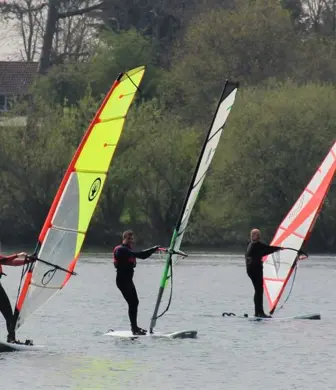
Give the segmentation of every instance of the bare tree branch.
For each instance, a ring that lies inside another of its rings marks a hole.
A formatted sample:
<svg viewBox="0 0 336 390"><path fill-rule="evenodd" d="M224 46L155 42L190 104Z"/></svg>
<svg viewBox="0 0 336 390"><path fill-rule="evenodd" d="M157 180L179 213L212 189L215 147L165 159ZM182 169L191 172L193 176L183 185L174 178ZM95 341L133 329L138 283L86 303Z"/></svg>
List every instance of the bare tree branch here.
<svg viewBox="0 0 336 390"><path fill-rule="evenodd" d="M6 3L0 3L0 12L6 14L12 13L16 15L19 14L27 14L27 13L40 11L48 5L48 3L44 3L38 6L32 8L28 7L27 8L23 7L21 3L15 2L10 4Z"/></svg>
<svg viewBox="0 0 336 390"><path fill-rule="evenodd" d="M40 54L40 64L38 73L45 74L51 65L66 61L71 56L76 60L82 58L89 52L92 45L94 28L89 24L93 18L90 13L103 8L105 0L48 0L14 0L12 4L0 3L0 15L4 20L13 21L16 29L21 38L22 49L19 49L22 59L29 61L35 60L36 56Z"/></svg>
<svg viewBox="0 0 336 390"><path fill-rule="evenodd" d="M91 7L87 7L77 10L71 10L63 13L59 13L58 16L59 19L62 19L73 16L78 16L83 15L95 10L102 8L104 5L104 1L95 5L89 6Z"/></svg>

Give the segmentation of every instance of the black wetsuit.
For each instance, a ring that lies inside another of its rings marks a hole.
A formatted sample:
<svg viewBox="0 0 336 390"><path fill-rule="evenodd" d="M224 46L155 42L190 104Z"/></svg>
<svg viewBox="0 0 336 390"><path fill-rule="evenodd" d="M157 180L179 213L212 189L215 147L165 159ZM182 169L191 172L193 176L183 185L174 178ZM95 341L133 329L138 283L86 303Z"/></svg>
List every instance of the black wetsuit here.
<svg viewBox="0 0 336 390"><path fill-rule="evenodd" d="M7 294L4 289L0 282L0 311L4 317L6 321L6 323L8 334L8 340L11 339L15 339L14 326L14 318L12 309L9 298L8 298Z"/></svg>
<svg viewBox="0 0 336 390"><path fill-rule="evenodd" d="M255 312L255 316L265 316L263 305L263 264L262 259L265 255L269 255L281 249L281 247L267 245L259 241L250 241L247 246L245 256L247 273L251 280L253 284L255 291L254 298Z"/></svg>
<svg viewBox="0 0 336 390"><path fill-rule="evenodd" d="M127 245L123 244L115 248L114 252L115 266L117 271L116 280L116 284L128 304L129 310L128 312L132 330L134 331L138 330L137 319L138 306L139 302L136 289L133 281L134 269L136 265L135 258L145 259L149 257L157 250L158 246L138 252L134 252Z"/></svg>

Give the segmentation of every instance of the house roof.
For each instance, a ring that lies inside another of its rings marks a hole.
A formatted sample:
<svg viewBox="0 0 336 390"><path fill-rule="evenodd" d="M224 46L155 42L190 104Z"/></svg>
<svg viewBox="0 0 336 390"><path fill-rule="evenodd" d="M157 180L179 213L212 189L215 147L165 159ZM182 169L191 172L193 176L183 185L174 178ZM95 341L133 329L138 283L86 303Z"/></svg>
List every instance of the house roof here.
<svg viewBox="0 0 336 390"><path fill-rule="evenodd" d="M30 86L31 86L37 73L38 66L38 62L0 61L0 95L24 95L28 94Z"/></svg>

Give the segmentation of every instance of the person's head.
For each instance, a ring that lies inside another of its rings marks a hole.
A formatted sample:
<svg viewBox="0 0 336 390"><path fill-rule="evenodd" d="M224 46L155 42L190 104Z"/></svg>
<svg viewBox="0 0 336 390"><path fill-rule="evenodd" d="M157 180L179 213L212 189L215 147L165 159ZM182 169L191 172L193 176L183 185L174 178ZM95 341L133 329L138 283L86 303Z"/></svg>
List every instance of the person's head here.
<svg viewBox="0 0 336 390"><path fill-rule="evenodd" d="M132 246L134 242L135 238L134 237L134 233L130 230L128 230L124 232L122 236L122 243L129 246Z"/></svg>
<svg viewBox="0 0 336 390"><path fill-rule="evenodd" d="M250 233L250 239L253 241L259 241L261 237L261 234L259 229L252 229Z"/></svg>

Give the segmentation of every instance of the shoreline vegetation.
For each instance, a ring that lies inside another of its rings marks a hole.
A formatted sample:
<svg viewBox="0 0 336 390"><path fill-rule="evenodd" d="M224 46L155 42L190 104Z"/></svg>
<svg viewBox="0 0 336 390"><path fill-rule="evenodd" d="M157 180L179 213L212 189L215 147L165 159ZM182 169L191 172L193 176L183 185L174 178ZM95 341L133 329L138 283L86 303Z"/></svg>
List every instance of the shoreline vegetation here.
<svg viewBox="0 0 336 390"><path fill-rule="evenodd" d="M199 255L211 257L211 255L222 256L227 256L231 255L244 257L245 249L244 245L240 246L236 245L229 247L213 247L183 245L183 251L191 257ZM83 249L81 252L81 256L96 255L110 255L112 260L112 253L114 245L118 245L118 241L110 246L88 245L84 244ZM19 252L24 251L30 254L34 252L34 248L36 244L32 245L26 245L22 244L16 245L15 244L9 245L1 245L1 253L6 255ZM321 251L308 247L307 251L309 256L335 257L335 253L331 251ZM141 250L148 247L140 244L135 247ZM163 260L164 255L160 255Z"/></svg>
<svg viewBox="0 0 336 390"><path fill-rule="evenodd" d="M33 248L59 185L73 154L104 96L119 73L141 65L147 66L141 90L131 108L99 203L90 226L83 250L94 246L112 249L119 242L122 231L131 228L136 234L139 248L157 244L168 246L206 133L213 117L217 101L226 79L240 82L235 102L193 212L181 248L217 248L244 252L250 228L260 227L264 242L269 242L283 219L302 192L335 141L336 129L336 42L335 11L328 0L324 2L318 20L308 11L305 1L237 0L186 0L171 6L160 0L149 0L141 10L139 1L105 8L106 19L83 12L80 18L67 2L54 6L59 22L53 29L36 30L50 22L45 12L36 13L32 33L36 35L36 52L23 52L24 60L41 61L28 101L15 100L3 118L27 117L26 124L11 125L9 120L0 126L0 238L4 248L23 248L26 241ZM308 253L334 253L336 249L336 186L332 185L307 247ZM2 17L20 15L8 5L0 5ZM158 16L154 17L150 10L155 6ZM118 26L110 22L118 19Z"/></svg>

